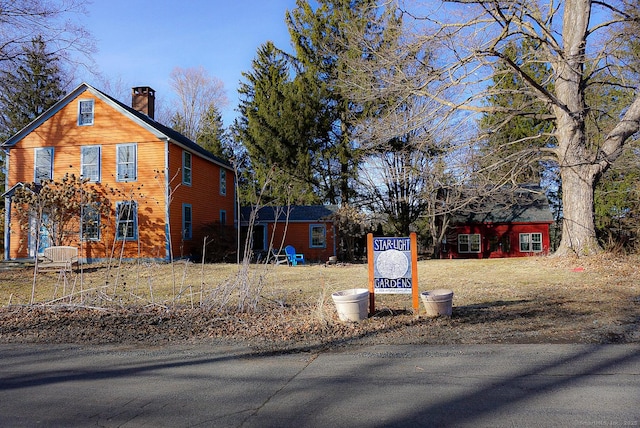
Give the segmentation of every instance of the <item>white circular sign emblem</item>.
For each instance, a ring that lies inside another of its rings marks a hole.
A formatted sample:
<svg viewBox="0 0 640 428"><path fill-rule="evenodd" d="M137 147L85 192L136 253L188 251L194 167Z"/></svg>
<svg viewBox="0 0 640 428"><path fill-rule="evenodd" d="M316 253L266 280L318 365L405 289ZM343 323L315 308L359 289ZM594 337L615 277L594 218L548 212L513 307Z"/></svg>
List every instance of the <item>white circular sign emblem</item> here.
<svg viewBox="0 0 640 428"><path fill-rule="evenodd" d="M392 279L396 279L404 277L409 267L409 261L407 256L403 252L393 249L392 249L381 252L378 256L376 266L379 273L385 278Z"/></svg>

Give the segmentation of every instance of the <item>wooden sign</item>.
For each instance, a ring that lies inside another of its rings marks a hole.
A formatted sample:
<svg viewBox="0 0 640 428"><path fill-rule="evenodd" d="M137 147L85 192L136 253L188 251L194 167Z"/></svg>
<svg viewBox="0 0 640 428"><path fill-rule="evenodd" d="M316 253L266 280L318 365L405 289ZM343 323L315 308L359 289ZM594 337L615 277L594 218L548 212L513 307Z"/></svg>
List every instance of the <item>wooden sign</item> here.
<svg viewBox="0 0 640 428"><path fill-rule="evenodd" d="M411 233L409 237L375 237L368 233L368 250L370 305L370 314L375 312L375 294L412 294L413 309L417 312L419 303L419 298L417 267L417 239L415 233Z"/></svg>

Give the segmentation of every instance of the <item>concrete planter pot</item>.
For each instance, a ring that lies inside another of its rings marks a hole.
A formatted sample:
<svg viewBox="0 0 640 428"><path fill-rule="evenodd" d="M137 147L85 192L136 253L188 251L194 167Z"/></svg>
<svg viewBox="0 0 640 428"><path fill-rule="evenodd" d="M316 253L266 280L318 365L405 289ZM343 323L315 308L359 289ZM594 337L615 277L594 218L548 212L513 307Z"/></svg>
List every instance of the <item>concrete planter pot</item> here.
<svg viewBox="0 0 640 428"><path fill-rule="evenodd" d="M426 314L428 317L447 316L452 316L452 307L453 291L446 289L437 289L435 290L422 292L420 296L426 310Z"/></svg>
<svg viewBox="0 0 640 428"><path fill-rule="evenodd" d="M369 293L368 289L362 288L355 288L332 293L332 297L340 320L344 322L356 322L364 320L368 317Z"/></svg>

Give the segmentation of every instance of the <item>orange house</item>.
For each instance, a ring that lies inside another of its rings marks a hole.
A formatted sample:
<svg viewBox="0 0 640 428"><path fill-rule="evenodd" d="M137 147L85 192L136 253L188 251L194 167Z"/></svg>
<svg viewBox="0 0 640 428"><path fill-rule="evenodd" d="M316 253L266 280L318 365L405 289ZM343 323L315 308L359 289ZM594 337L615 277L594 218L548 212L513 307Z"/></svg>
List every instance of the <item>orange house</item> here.
<svg viewBox="0 0 640 428"><path fill-rule="evenodd" d="M80 248L80 257L87 261L106 259L114 257L166 260L198 254L203 244L202 228L213 223L234 226L234 172L230 163L211 154L186 137L154 120L155 91L148 87L132 88L132 108L87 84L83 83L30 124L2 145L6 158L5 226L5 259L31 258L50 244L45 228L36 226L25 228L18 224L12 200L15 189L23 184L51 179L58 182L67 174L74 174L88 180L87 186L100 189L109 195L111 214L102 216L88 206L77 220L76 233L69 235L65 244Z"/></svg>
<svg viewBox="0 0 640 428"><path fill-rule="evenodd" d="M331 216L337 210L337 206L311 205L306 206L296 205L289 207L265 206L255 210L250 207L243 207L241 211L241 230L244 237L248 234L249 223L253 222L251 241L251 249L257 257L265 257L270 250L283 248L288 245L295 247L297 253L303 254L306 261L311 262L326 262L330 256L335 256L337 243L335 226Z"/></svg>

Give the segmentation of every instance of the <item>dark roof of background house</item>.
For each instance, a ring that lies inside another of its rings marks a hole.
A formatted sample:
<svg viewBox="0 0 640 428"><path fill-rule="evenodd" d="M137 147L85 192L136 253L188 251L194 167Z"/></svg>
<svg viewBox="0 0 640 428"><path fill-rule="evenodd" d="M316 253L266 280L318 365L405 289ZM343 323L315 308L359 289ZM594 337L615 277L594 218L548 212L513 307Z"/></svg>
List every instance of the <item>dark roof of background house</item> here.
<svg viewBox="0 0 640 428"><path fill-rule="evenodd" d="M304 222L325 220L337 210L337 206L333 205L294 205L289 207L277 206L266 206L262 207L257 211L256 222L274 222L277 214L278 218L277 222L283 222L287 221L287 209L288 211L288 222ZM241 222L248 222L253 208L251 207L243 207L241 210Z"/></svg>
<svg viewBox="0 0 640 428"><path fill-rule="evenodd" d="M506 188L487 196L480 198L466 209L454 214L453 224L488 223L515 223L538 222L553 222L553 218L546 195L540 187L530 186L514 188Z"/></svg>

